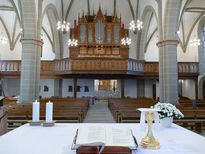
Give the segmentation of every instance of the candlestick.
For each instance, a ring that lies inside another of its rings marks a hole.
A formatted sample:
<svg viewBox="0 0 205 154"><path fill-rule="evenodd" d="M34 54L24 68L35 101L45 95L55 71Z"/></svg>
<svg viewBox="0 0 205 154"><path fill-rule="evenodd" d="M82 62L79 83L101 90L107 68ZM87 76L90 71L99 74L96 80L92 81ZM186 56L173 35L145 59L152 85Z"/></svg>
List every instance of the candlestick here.
<svg viewBox="0 0 205 154"><path fill-rule="evenodd" d="M46 123L51 123L53 120L53 103L49 101L50 102L46 103Z"/></svg>
<svg viewBox="0 0 205 154"><path fill-rule="evenodd" d="M32 120L34 122L39 122L39 102L37 102L37 99L34 103L33 101L33 107Z"/></svg>

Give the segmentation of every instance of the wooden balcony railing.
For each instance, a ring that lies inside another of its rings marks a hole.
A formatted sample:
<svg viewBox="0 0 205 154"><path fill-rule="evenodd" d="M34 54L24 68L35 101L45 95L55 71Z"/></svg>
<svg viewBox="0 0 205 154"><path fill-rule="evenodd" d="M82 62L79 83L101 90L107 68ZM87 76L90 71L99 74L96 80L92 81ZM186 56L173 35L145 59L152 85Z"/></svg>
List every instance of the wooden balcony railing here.
<svg viewBox="0 0 205 154"><path fill-rule="evenodd" d="M179 62L178 65L178 72L181 73L199 73L199 63L197 62Z"/></svg>
<svg viewBox="0 0 205 154"><path fill-rule="evenodd" d="M116 73L122 72L120 73L127 72L143 72L143 70L144 62L136 60L129 59L115 58L71 58L73 59L69 59L59 60L55 61L55 72L58 73L80 73L78 72L85 73L91 73L96 74L109 72L110 74L118 72Z"/></svg>
<svg viewBox="0 0 205 154"><path fill-rule="evenodd" d="M159 73L159 67L158 62L145 62L144 68L144 72L147 73Z"/></svg>
<svg viewBox="0 0 205 154"><path fill-rule="evenodd" d="M158 62L146 62L132 59L120 58L71 58L73 59L68 58L66 59L50 61L41 61L41 75L47 75L70 74L80 73L97 74L105 73L114 74L123 74L132 73L137 75L137 73L146 76L146 75L151 76L153 75L158 76L159 71L159 67ZM189 76L193 75L197 76L199 73L199 63L197 62L179 62L178 65L178 70L179 76ZM21 61L15 60L12 61L2 60L0 62L0 74L20 74L21 66Z"/></svg>
<svg viewBox="0 0 205 154"><path fill-rule="evenodd" d="M64 59L60 60L55 60L54 63L54 69L55 73L64 73L72 71L71 70L71 63L70 59Z"/></svg>
<svg viewBox="0 0 205 154"><path fill-rule="evenodd" d="M20 72L21 68L21 61L16 61L18 60L13 61L1 60L0 63L0 71L3 72Z"/></svg>
<svg viewBox="0 0 205 154"><path fill-rule="evenodd" d="M52 61L41 61L41 74L46 75L47 75L50 74L48 75L54 74L54 62Z"/></svg>

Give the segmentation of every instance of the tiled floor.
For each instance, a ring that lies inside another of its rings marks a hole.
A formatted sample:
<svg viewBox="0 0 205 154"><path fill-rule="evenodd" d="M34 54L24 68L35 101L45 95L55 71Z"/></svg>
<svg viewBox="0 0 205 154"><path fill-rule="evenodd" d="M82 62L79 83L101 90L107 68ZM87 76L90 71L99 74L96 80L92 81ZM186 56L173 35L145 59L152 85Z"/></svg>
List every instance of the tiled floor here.
<svg viewBox="0 0 205 154"><path fill-rule="evenodd" d="M115 121L108 107L108 100L95 100L95 102L92 106L91 104L88 112L85 118L84 123L115 123Z"/></svg>

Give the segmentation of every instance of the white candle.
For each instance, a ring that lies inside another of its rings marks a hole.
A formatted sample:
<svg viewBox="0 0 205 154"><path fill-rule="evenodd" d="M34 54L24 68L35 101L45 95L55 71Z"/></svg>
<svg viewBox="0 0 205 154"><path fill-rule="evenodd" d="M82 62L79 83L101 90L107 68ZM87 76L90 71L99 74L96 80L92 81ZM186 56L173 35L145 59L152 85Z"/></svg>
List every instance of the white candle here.
<svg viewBox="0 0 205 154"><path fill-rule="evenodd" d="M37 103L37 99L34 103L33 101L33 107L32 120L34 122L39 122L39 110L40 109L39 105L40 106L38 101Z"/></svg>
<svg viewBox="0 0 205 154"><path fill-rule="evenodd" d="M50 102L46 103L46 123L49 123L53 121L53 103L52 103L49 101Z"/></svg>

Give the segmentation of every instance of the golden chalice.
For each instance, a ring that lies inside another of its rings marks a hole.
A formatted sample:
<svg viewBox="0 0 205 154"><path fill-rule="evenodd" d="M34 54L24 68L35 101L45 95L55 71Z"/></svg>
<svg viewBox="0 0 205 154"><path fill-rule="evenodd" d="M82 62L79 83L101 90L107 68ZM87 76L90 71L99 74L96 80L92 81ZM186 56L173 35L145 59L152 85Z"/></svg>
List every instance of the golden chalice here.
<svg viewBox="0 0 205 154"><path fill-rule="evenodd" d="M154 112L146 112L145 115L145 120L147 121L148 127L148 131L146 137L144 137L140 143L141 146L147 149L158 149L160 148L160 144L159 143L154 137L152 131L152 123L155 119L155 115Z"/></svg>

